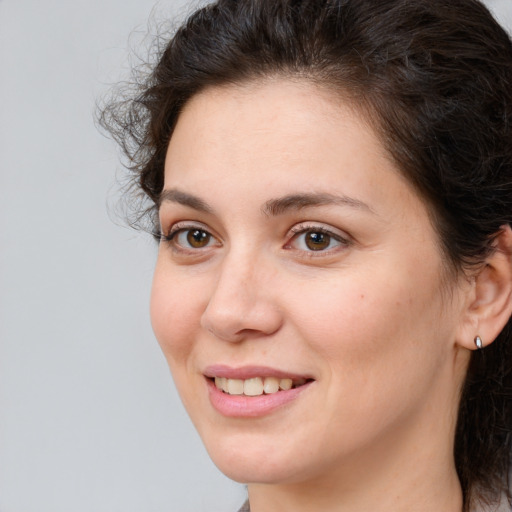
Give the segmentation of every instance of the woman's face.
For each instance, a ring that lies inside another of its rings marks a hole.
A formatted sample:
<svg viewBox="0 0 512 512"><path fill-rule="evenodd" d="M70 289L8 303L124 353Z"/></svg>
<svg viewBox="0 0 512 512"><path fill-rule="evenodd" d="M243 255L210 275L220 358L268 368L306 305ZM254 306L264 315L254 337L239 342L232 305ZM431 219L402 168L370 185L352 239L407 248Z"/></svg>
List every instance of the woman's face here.
<svg viewBox="0 0 512 512"><path fill-rule="evenodd" d="M465 302L463 285L450 280L444 273L439 245L426 208L386 154L377 136L349 105L310 84L276 80L239 87L213 88L194 97L181 114L167 153L160 219L163 236L156 265L151 302L152 323L183 401L214 462L230 477L244 482L304 482L352 471L375 460L450 452L458 391L463 373L457 366L454 345Z"/></svg>

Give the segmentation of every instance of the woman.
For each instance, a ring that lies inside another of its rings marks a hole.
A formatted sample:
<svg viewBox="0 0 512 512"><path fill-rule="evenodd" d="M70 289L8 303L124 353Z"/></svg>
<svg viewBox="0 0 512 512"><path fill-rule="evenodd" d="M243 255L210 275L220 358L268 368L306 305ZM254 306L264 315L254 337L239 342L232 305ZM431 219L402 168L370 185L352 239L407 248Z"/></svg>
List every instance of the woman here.
<svg viewBox="0 0 512 512"><path fill-rule="evenodd" d="M137 98L105 109L103 121L124 146L141 190L148 197L160 245L151 300L152 324L183 401L214 462L229 477L248 484L250 511L510 511L507 478L512 435L512 340L509 320L512 310L512 43L482 4L472 0L221 0L195 12L171 40Z"/></svg>

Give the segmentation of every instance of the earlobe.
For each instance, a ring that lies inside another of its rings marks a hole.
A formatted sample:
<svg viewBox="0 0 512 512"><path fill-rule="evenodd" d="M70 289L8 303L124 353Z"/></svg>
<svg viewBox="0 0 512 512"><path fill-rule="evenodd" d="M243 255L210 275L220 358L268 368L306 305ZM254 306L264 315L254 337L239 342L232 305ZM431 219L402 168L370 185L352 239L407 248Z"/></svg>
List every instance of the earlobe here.
<svg viewBox="0 0 512 512"><path fill-rule="evenodd" d="M467 305L465 321L461 327L457 341L459 345L471 350L484 348L493 342L509 320L512 313L512 228L508 225L502 227L494 242L495 250L486 260L473 278L471 295Z"/></svg>

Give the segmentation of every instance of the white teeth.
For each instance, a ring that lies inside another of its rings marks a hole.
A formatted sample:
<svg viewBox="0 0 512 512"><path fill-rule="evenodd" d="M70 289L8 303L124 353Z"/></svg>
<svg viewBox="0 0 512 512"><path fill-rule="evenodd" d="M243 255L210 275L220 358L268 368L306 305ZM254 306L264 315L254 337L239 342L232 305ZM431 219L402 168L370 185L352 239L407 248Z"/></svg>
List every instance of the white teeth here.
<svg viewBox="0 0 512 512"><path fill-rule="evenodd" d="M215 377L215 384L217 388L226 392L227 392L227 379L223 377Z"/></svg>
<svg viewBox="0 0 512 512"><path fill-rule="evenodd" d="M280 379L273 377L257 377L243 380L239 379L230 379L222 377L215 377L215 386L226 393L233 395L259 396L264 394L270 394L278 392L280 390L288 390L295 386L296 387L306 384L306 379L297 379L294 384L292 379L288 378Z"/></svg>
<svg viewBox="0 0 512 512"><path fill-rule="evenodd" d="M256 378L248 379L244 381L244 385L243 389L245 395L250 396L257 396L263 394L263 380L257 376Z"/></svg>
<svg viewBox="0 0 512 512"><path fill-rule="evenodd" d="M227 379L227 392L231 395L242 395L244 392L244 381L239 379Z"/></svg>
<svg viewBox="0 0 512 512"><path fill-rule="evenodd" d="M263 389L266 394L271 394L277 392L279 389L279 381L277 378L271 377L267 377L266 379L265 377Z"/></svg>
<svg viewBox="0 0 512 512"><path fill-rule="evenodd" d="M290 379L284 378L286 379L281 379L279 383L279 386L281 390L287 390L291 389L293 384L292 379Z"/></svg>

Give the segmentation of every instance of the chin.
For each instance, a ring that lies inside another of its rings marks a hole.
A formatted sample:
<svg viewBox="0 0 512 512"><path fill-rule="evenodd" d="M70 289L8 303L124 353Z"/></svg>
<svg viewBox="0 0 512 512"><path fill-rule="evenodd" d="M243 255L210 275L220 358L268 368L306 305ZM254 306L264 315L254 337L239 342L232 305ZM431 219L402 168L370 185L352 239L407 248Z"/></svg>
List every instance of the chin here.
<svg viewBox="0 0 512 512"><path fill-rule="evenodd" d="M299 481L305 476L303 470L298 465L300 461L297 456L297 451L289 455L284 449L279 450L270 443L258 443L253 440L241 443L229 442L220 442L216 439L211 443L206 440L205 445L212 460L219 470L229 478L240 483L260 483L265 484L288 483Z"/></svg>
<svg viewBox="0 0 512 512"><path fill-rule="evenodd" d="M230 479L239 483L248 484L267 484L292 483L301 479L288 468L284 469L280 464L275 465L265 457L261 457L264 461L255 462L246 460L241 460L232 464L218 463L214 458L213 460L220 471Z"/></svg>

